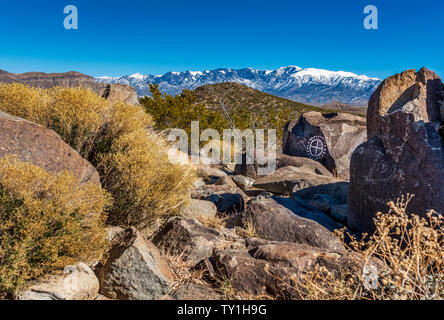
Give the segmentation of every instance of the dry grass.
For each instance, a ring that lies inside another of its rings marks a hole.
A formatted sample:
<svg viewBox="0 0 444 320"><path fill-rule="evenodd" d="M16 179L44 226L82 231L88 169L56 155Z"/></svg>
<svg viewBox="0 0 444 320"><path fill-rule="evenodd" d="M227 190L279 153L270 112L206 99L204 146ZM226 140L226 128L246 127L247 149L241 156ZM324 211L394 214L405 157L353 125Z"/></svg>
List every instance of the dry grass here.
<svg viewBox="0 0 444 320"><path fill-rule="evenodd" d="M241 228L237 230L238 235L246 239L250 238L258 236L257 235L257 231L255 225L251 221L247 221L247 223Z"/></svg>
<svg viewBox="0 0 444 320"><path fill-rule="evenodd" d="M379 213L375 219L376 230L374 234L359 241L349 235L352 239L349 249L362 255L364 263L364 268L352 270L343 274L339 278L325 270L318 269L313 272L307 273L301 285L304 289L300 295L300 299L360 299L383 300L425 300L444 299L444 234L443 217L436 214L432 211L427 214L427 219L406 212L407 205L412 197L408 196L395 202L388 203L390 210L387 214ZM378 271L372 269L368 263L371 259L378 259L381 265ZM344 240L344 233L337 234Z"/></svg>
<svg viewBox="0 0 444 320"><path fill-rule="evenodd" d="M208 228L216 229L217 230L221 230L225 227L225 223L226 217L219 216L217 215L213 217L205 216L206 215L202 215L198 217L198 221Z"/></svg>
<svg viewBox="0 0 444 320"><path fill-rule="evenodd" d="M184 254L180 255L175 255L167 254L164 256L167 261L172 271L173 275L173 281L171 293L188 283L194 283L203 285L207 284L204 278L206 270L202 269L196 269L188 262L184 260Z"/></svg>
<svg viewBox="0 0 444 320"><path fill-rule="evenodd" d="M257 296L235 288L233 286L230 279L225 276L219 276L216 281L218 287L218 291L223 295L224 300L275 300L275 298L267 295Z"/></svg>
<svg viewBox="0 0 444 320"><path fill-rule="evenodd" d="M105 241L104 222L105 218L104 209L108 203L109 199L99 186L94 184L82 185L71 175L65 172L58 175L49 174L39 167L10 158L0 159L0 295L11 294L23 285L29 280L38 278L45 274L81 260L86 261L97 258L105 247Z"/></svg>

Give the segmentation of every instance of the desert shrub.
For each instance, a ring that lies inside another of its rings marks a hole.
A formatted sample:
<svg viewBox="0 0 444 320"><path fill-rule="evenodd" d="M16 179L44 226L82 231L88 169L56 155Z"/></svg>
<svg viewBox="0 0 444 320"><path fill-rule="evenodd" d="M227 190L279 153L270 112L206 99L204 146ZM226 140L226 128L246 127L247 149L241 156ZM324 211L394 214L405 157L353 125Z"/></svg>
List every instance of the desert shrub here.
<svg viewBox="0 0 444 320"><path fill-rule="evenodd" d="M107 101L87 89L58 87L49 89L31 88L21 84L0 84L0 110L33 121L56 131L62 139L98 168L104 188L111 193L114 198L113 205L110 210L110 222L117 225L147 224L157 217L175 213L189 195L186 191L191 185L193 178L191 171L188 167L169 164L167 153L168 146L164 137L151 130L154 124L152 117L140 107L121 103L110 107Z"/></svg>
<svg viewBox="0 0 444 320"><path fill-rule="evenodd" d="M108 203L109 198L99 185L93 184L81 185L74 176L66 172L57 175L51 174L40 168L28 163L21 162L12 158L0 159L0 296L10 294L30 280L38 278L45 274L79 261L88 261L99 256L105 245L104 222L105 218L104 209Z"/></svg>
<svg viewBox="0 0 444 320"><path fill-rule="evenodd" d="M378 213L375 219L376 231L369 237L365 235L363 239L359 240L348 234L351 240L348 246L350 251L360 253L365 263L363 269L350 270L338 277L321 268L307 274L300 285L303 289L300 293L300 299L335 299L418 300L444 299L444 235L443 216L430 211L425 219L413 214L408 214L406 209L411 197L407 196L395 202L388 203L390 209L388 213ZM371 268L368 263L372 259L379 259L373 261L380 261L379 272ZM346 234L342 232L337 234L344 240Z"/></svg>
<svg viewBox="0 0 444 320"><path fill-rule="evenodd" d="M189 197L189 190L195 178L193 170L188 166L174 165L169 162L168 155L168 145L163 137L151 130L152 120L140 107L117 104L112 111L108 124L107 134L104 138L107 151L99 154L97 158L97 166L102 175L102 181L104 188L112 194L115 200L109 216L109 223L117 225L137 225L143 227L151 223L157 218L177 213L182 205L186 204Z"/></svg>
<svg viewBox="0 0 444 320"><path fill-rule="evenodd" d="M49 89L32 88L22 84L13 83L15 84L0 84L0 110L4 111L10 114L35 122L53 130L59 134L63 140L87 159L94 146L94 142L105 120L109 107L107 101L87 89L77 88L69 88L57 87Z"/></svg>

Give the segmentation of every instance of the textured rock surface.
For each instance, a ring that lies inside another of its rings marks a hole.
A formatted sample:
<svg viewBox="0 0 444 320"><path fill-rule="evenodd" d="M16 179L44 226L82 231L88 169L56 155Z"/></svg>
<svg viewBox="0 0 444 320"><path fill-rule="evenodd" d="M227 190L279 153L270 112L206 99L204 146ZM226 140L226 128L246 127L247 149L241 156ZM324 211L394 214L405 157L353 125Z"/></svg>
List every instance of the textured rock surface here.
<svg viewBox="0 0 444 320"><path fill-rule="evenodd" d="M29 286L24 290L17 294L16 299L19 300L90 300L95 299L99 291L99 282L93 271L84 263L79 263L79 264L68 266L64 268L63 274L59 275L53 275L47 276L42 279L37 281Z"/></svg>
<svg viewBox="0 0 444 320"><path fill-rule="evenodd" d="M220 237L220 234L217 230L205 227L200 223L191 219L185 219L178 217L176 217L171 219L160 228L152 238L153 243L165 252L175 255L183 255L184 260L189 262L194 265L208 258L213 254L213 250Z"/></svg>
<svg viewBox="0 0 444 320"><path fill-rule="evenodd" d="M402 111L413 114L415 121L433 122L440 121L440 104L444 96L444 87L439 76L425 68L423 68L417 72L413 69L397 74L386 79L381 83L370 99L369 103L367 123L368 140L375 136L381 136L384 132L382 126L382 120L385 115L398 111Z"/></svg>
<svg viewBox="0 0 444 320"><path fill-rule="evenodd" d="M299 168L304 171L312 173L319 174L329 177L332 177L332 174L322 165L318 162L308 158L304 157L295 157L283 154L276 154L276 163L275 170L284 167L291 166ZM257 159L258 155L253 159L247 161L247 154L244 153L242 156L242 163L236 164L235 169L236 174L241 175L255 179L258 179L264 176L258 175L258 168L263 167L267 165L266 161L262 158Z"/></svg>
<svg viewBox="0 0 444 320"><path fill-rule="evenodd" d="M345 271L356 272L362 270L363 262L362 257L332 250L325 250L301 244L266 241L255 238L248 252L232 250L217 251L213 257L218 271L229 278L234 288L245 291L256 296L273 296L283 298L298 298L297 289L302 275L308 271L313 271L316 266L323 266L335 276L340 277ZM376 267L378 265L372 262Z"/></svg>
<svg viewBox="0 0 444 320"><path fill-rule="evenodd" d="M254 179L244 176L240 175L236 175L232 177L233 181L235 182L237 186L243 190L244 190L248 189L252 187L255 181Z"/></svg>
<svg viewBox="0 0 444 320"><path fill-rule="evenodd" d="M366 125L365 118L345 113L322 114L318 112L309 112L304 114L297 120L291 121L284 127L283 144L283 153L292 156L306 157L318 161L331 172L337 174L340 178L349 180L349 167L351 154L357 146L366 140Z"/></svg>
<svg viewBox="0 0 444 320"><path fill-rule="evenodd" d="M66 143L53 131L36 124L0 111L0 150L0 157L11 156L16 156L20 161L29 162L50 172L55 173L63 171L67 171L84 183L90 182L100 184L99 176L95 168Z"/></svg>
<svg viewBox="0 0 444 320"><path fill-rule="evenodd" d="M372 97L369 107L368 127L370 139L358 147L352 155L350 187L348 225L359 232L372 232L374 228L373 219L378 211L386 212L388 202L409 194L415 194L406 211L423 216L431 209L444 213L444 151L443 140L439 133L439 129L442 123L439 117L441 102L444 96L444 86L434 73L422 68L418 73L410 70L385 80Z"/></svg>
<svg viewBox="0 0 444 320"><path fill-rule="evenodd" d="M226 213L230 214L236 212L240 212L244 210L246 201L248 200L248 196L240 189L231 187L227 185L207 185L204 187L202 187L194 191L191 196L195 199L201 199L209 201L215 204L219 213Z"/></svg>
<svg viewBox="0 0 444 320"><path fill-rule="evenodd" d="M111 242L110 248L104 259L97 268L97 273L100 283L100 292L107 297L114 299L145 300L153 300L163 296L169 293L173 279L171 271L168 265L155 245L148 241L134 228L130 228L118 233Z"/></svg>
<svg viewBox="0 0 444 320"><path fill-rule="evenodd" d="M272 174L256 180L253 186L275 194L289 194L307 188L325 184L333 183L339 180L330 177L308 172L296 167L288 166L289 167L284 167L277 170Z"/></svg>
<svg viewBox="0 0 444 320"><path fill-rule="evenodd" d="M195 218L202 217L215 217L217 213L217 208L214 203L213 203L209 201L196 199L191 199L191 201L189 205L185 207L181 208L180 215L186 218L197 219Z"/></svg>
<svg viewBox="0 0 444 320"><path fill-rule="evenodd" d="M267 240L284 241L307 244L316 247L340 251L344 249L341 243L332 233L333 230L339 227L331 218L321 211L304 207L291 199L278 197L268 198L260 196L249 202L246 211L241 215L240 224L242 225L253 224L257 236Z"/></svg>

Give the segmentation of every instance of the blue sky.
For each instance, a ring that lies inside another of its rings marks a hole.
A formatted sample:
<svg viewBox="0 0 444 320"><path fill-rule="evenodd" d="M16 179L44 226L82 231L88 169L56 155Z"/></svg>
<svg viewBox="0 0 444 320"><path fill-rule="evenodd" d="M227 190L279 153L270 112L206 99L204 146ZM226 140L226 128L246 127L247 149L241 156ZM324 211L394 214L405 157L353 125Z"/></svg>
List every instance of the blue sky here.
<svg viewBox="0 0 444 320"><path fill-rule="evenodd" d="M61 72L74 70L96 76L131 74L136 72L158 74L171 71L216 69L220 67L272 69L282 66L292 65L349 71L383 78L406 69L426 66L444 77L444 30L443 25L444 5L442 0L311 0L307 1L287 0L160 0L118 0L62 0L17 0L0 2L0 68L12 72L40 71L49 72ZM63 8L69 4L76 5L79 11L79 30L64 30L63 25ZM367 4L376 5L379 11L379 29L370 31L363 28L364 15L363 10Z"/></svg>

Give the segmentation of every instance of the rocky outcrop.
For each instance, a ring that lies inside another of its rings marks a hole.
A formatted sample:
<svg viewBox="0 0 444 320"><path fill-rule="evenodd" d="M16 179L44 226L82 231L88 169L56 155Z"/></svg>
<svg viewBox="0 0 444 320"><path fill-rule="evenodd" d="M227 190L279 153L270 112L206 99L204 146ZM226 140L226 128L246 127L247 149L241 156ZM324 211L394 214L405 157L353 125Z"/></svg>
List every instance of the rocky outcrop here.
<svg viewBox="0 0 444 320"><path fill-rule="evenodd" d="M257 236L267 240L292 242L305 244L320 248L341 251L345 249L339 240L331 232L340 226L324 213L318 210L305 207L291 199L276 197L270 198L259 196L248 203L247 208L240 218L240 225L245 227L249 225L253 227Z"/></svg>
<svg viewBox="0 0 444 320"><path fill-rule="evenodd" d="M95 299L99 291L99 282L93 271L85 263L78 263L78 264L65 267L62 274L58 275L49 275L35 282L28 286L23 290L16 294L15 299L20 300L91 300Z"/></svg>
<svg viewBox="0 0 444 320"><path fill-rule="evenodd" d="M359 116L343 113L322 114L318 112L307 112L300 116L298 120L291 121L285 126L282 145L283 153L291 156L306 157L318 161L331 172L343 179L349 180L349 167L351 155L355 148L366 140L366 126L365 119Z"/></svg>
<svg viewBox="0 0 444 320"><path fill-rule="evenodd" d="M190 219L185 219L178 217L176 217L171 219L160 228L152 238L153 243L165 252L175 255L183 255L183 260L195 265L211 256L216 243L220 239L220 234L217 230L206 227L194 220Z"/></svg>
<svg viewBox="0 0 444 320"><path fill-rule="evenodd" d="M108 100L112 105L118 102L133 104L139 104L138 96L135 90L129 86L121 84L115 84L97 83L93 77L77 72L72 71L64 73L52 73L32 72L20 74L11 73L1 70L0 71L0 82L7 83L22 83L31 86L41 88L49 88L57 86L68 87L79 87L86 88L91 90L100 96Z"/></svg>
<svg viewBox="0 0 444 320"><path fill-rule="evenodd" d="M171 271L168 265L158 249L155 245L148 241L134 228L130 228L116 234L111 242L110 247L104 258L97 267L97 273L100 283L100 293L109 298L115 299L144 300L153 300L161 297L169 293L173 279Z"/></svg>
<svg viewBox="0 0 444 320"><path fill-rule="evenodd" d="M423 68L417 72L413 69L397 74L386 79L381 83L370 99L369 104L367 122L368 140L376 136L380 137L384 134L383 125L384 116L400 111L407 113L412 114L415 122L423 121L426 122L438 122L443 120L440 106L444 98L444 86L439 76L426 68Z"/></svg>
<svg viewBox="0 0 444 320"><path fill-rule="evenodd" d="M444 97L444 86L437 75L425 68L417 72L410 70L386 79L376 91L370 100L368 114L368 134L370 139L358 147L352 155L349 203L349 225L358 232L372 232L374 228L373 219L377 212L386 212L388 202L409 194L414 194L414 198L409 203L407 211L423 216L431 209L444 213L444 150L443 139L438 130L443 122L440 118Z"/></svg>
<svg viewBox="0 0 444 320"><path fill-rule="evenodd" d="M283 154L276 154L276 163L275 170L285 167L290 166L295 167L307 172L323 175L328 177L332 177L332 174L322 165L318 162L304 157L295 157ZM241 175L255 179L261 178L263 176L258 175L258 168L265 167L267 164L266 160L258 156L260 155L255 153L254 159L249 159L247 162L247 156L248 156L245 152L242 156L242 162L235 165L235 171L237 175Z"/></svg>
<svg viewBox="0 0 444 320"><path fill-rule="evenodd" d="M82 183L88 183L90 182L100 184L99 175L95 168L59 137L55 132L44 127L26 120L8 114L0 111L0 157L13 156L24 162L29 162L46 170L52 173L57 173L62 171L66 171L72 174Z"/></svg>

